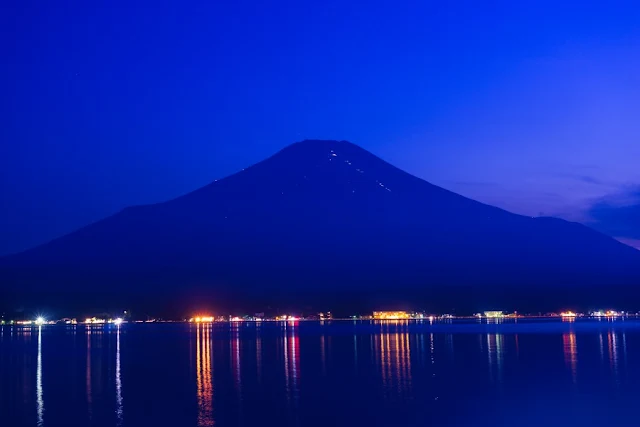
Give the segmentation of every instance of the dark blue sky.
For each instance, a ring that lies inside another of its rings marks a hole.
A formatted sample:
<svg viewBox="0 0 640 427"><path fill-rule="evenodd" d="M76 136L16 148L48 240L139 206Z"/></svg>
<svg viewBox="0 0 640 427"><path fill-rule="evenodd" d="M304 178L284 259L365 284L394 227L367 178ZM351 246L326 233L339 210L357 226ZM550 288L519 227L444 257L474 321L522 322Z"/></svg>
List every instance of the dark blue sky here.
<svg viewBox="0 0 640 427"><path fill-rule="evenodd" d="M0 254L21 250L73 230L131 205L161 201L180 195L258 161L294 141L310 138L350 140L417 176L470 197L527 215L547 214L584 222L640 247L640 7L637 2L477 1L473 2L383 1L263 2L235 0L208 2L4 2L0 14L1 39L0 154Z"/></svg>

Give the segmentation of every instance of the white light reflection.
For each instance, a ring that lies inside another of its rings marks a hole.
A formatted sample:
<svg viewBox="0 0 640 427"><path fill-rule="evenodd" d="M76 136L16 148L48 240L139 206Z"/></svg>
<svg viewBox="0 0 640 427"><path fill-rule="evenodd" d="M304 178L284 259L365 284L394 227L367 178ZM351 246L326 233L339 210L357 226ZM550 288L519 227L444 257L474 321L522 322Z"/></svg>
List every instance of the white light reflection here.
<svg viewBox="0 0 640 427"><path fill-rule="evenodd" d="M626 332L623 330L622 334L623 348L624 363L625 371L627 368L627 351L626 336Z"/></svg>
<svg viewBox="0 0 640 427"><path fill-rule="evenodd" d="M86 375L87 404L88 415L90 420L92 419L92 388L91 365L91 327L89 324L86 331L87 341L87 352Z"/></svg>
<svg viewBox="0 0 640 427"><path fill-rule="evenodd" d="M36 389L37 421L37 426L39 427L43 426L44 405L43 400L42 375L42 338L41 336L42 328L40 325L38 329L37 372L36 373Z"/></svg>
<svg viewBox="0 0 640 427"><path fill-rule="evenodd" d="M239 399L241 399L242 393L242 380L241 371L240 336L239 338L240 332L237 325L232 331L234 336L230 343L231 347L232 369L234 373L235 379L235 384L238 394Z"/></svg>
<svg viewBox="0 0 640 427"><path fill-rule="evenodd" d="M121 374L120 342L120 325L117 329L116 350L116 376L115 380L116 386L116 418L117 426L121 426L123 421L122 389Z"/></svg>
<svg viewBox="0 0 640 427"><path fill-rule="evenodd" d="M320 337L320 352L322 371L322 375L326 377L327 373L326 352L325 347L326 349L325 337L323 333Z"/></svg>
<svg viewBox="0 0 640 427"><path fill-rule="evenodd" d="M603 335L601 332L599 335L599 344L601 360L604 361L604 350Z"/></svg>
<svg viewBox="0 0 640 427"><path fill-rule="evenodd" d="M243 396L241 361L241 353L240 328L243 324L240 322L234 322L231 326L231 332L234 337L230 340L231 361L232 369L235 374L235 384L237 393L238 409L238 425L244 425Z"/></svg>
<svg viewBox="0 0 640 427"><path fill-rule="evenodd" d="M608 344L609 354L609 358L610 366L616 380L618 382L618 363L619 359L618 354L618 349L617 334L613 331L609 329L607 338Z"/></svg>
<svg viewBox="0 0 640 427"><path fill-rule="evenodd" d="M259 383L261 383L262 379L262 352L260 330L260 326L258 323L257 327L256 348L256 358L257 378Z"/></svg>
<svg viewBox="0 0 640 427"><path fill-rule="evenodd" d="M353 335L354 353L354 369L357 373L358 367L358 348L357 335L355 334Z"/></svg>
<svg viewBox="0 0 640 427"><path fill-rule="evenodd" d="M298 415L299 383L298 383L300 374L299 369L300 364L299 339L297 335L297 324L294 324L285 330L283 340L284 360L285 382L285 391L290 414L294 417L291 421L293 425L299 425Z"/></svg>
<svg viewBox="0 0 640 427"><path fill-rule="evenodd" d="M497 380L499 383L502 379L502 370L503 348L503 339L504 339L502 334L487 334L487 351L489 366L489 373L492 380L493 381ZM494 366L497 367L497 373L493 370ZM497 374L497 378L493 378L495 374Z"/></svg>

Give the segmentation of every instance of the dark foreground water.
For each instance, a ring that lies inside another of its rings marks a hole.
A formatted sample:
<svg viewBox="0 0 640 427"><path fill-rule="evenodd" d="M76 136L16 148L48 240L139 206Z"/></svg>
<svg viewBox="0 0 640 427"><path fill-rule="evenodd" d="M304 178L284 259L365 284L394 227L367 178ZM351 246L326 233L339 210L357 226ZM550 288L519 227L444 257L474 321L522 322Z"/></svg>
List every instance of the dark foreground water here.
<svg viewBox="0 0 640 427"><path fill-rule="evenodd" d="M0 426L179 426L497 426L638 425L640 393L640 323L628 320L609 321L525 322L496 324L411 322L385 323L340 321L326 322L216 324L208 327L183 324L133 324L93 327L82 326L0 327Z"/></svg>

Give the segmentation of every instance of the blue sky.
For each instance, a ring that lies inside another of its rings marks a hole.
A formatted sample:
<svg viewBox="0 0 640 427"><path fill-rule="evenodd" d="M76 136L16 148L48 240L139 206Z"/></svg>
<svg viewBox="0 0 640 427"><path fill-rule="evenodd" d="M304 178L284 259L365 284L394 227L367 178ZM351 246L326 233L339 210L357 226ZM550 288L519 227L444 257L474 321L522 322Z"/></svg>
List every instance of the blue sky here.
<svg viewBox="0 0 640 427"><path fill-rule="evenodd" d="M204 2L94 2L44 3L23 1L3 5L0 15L1 41L0 160L0 255L26 249L113 213L129 205L157 202L175 197L256 162L295 141L309 138L350 140L415 175L469 197L527 215L552 215L585 223L640 248L640 167L640 53L640 6L635 2L518 2L508 1L460 2L390 1L261 2L245 1Z"/></svg>

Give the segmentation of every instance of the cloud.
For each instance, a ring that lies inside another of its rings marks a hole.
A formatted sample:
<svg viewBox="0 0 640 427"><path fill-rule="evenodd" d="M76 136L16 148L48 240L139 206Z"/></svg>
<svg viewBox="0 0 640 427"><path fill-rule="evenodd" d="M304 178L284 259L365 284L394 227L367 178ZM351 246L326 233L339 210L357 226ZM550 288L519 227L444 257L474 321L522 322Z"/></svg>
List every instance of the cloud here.
<svg viewBox="0 0 640 427"><path fill-rule="evenodd" d="M575 176L575 178L585 183L599 185L611 185L607 183L606 183L599 179L593 176L587 175L578 175L580 176Z"/></svg>
<svg viewBox="0 0 640 427"><path fill-rule="evenodd" d="M599 200L590 207L589 212L591 220L588 225L604 233L623 240L627 239L640 240L640 187L636 187L626 191L607 196Z"/></svg>
<svg viewBox="0 0 640 427"><path fill-rule="evenodd" d="M600 187L606 187L616 189L623 191L628 185L617 181L599 178L592 173L586 174L585 171L585 166L572 166L577 172L564 172L556 173L555 176L562 178L571 180ZM595 167L591 167L587 170L590 172L596 172Z"/></svg>

